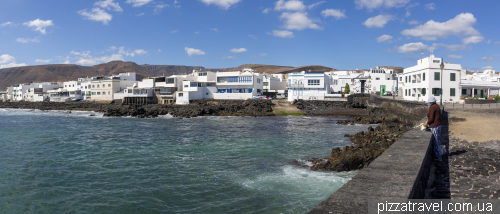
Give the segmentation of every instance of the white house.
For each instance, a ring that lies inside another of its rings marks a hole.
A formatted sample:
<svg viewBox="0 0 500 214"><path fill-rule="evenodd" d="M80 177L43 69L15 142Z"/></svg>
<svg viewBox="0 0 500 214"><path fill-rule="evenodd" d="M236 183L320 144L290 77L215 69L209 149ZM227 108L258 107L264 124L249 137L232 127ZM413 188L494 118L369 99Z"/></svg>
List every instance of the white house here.
<svg viewBox="0 0 500 214"><path fill-rule="evenodd" d="M189 104L191 100L202 99L213 99L217 92L216 81L216 73L208 71L204 72L193 71L192 76L193 78L186 79L182 81L182 90L175 91L176 104Z"/></svg>
<svg viewBox="0 0 500 214"><path fill-rule="evenodd" d="M56 82L45 82L43 83L37 83L23 84L15 85L12 89L13 96L12 100L20 101L21 100L30 101L34 101L34 99L38 97L42 93L44 93L50 90L57 89L61 87L62 87L62 83Z"/></svg>
<svg viewBox="0 0 500 214"><path fill-rule="evenodd" d="M328 74L322 73L305 73L305 70L300 73L293 73L288 75L289 86L288 87L288 101L299 100L324 100L326 95L330 93L330 78Z"/></svg>
<svg viewBox="0 0 500 214"><path fill-rule="evenodd" d="M397 91L398 85L397 77L394 77L394 69L381 68L377 66L377 69L371 69L368 71L364 72L362 76L355 78L351 86L351 93L373 93L381 95L379 96L384 96L385 92L389 92L394 93Z"/></svg>
<svg viewBox="0 0 500 214"><path fill-rule="evenodd" d="M139 104L152 103L154 99L155 94L154 93L155 79L153 78L151 79L143 79L143 80L132 85L124 89L123 92L115 93L114 95L114 99L123 99L124 103L132 103Z"/></svg>
<svg viewBox="0 0 500 214"><path fill-rule="evenodd" d="M284 94L285 93L287 89L287 85L288 81L284 78L285 74L264 74L263 77L263 92L266 93L280 93Z"/></svg>
<svg viewBox="0 0 500 214"><path fill-rule="evenodd" d="M330 85L330 89L331 93L337 94L341 94L344 92L346 84L348 84L351 88L351 86L354 82L354 78L358 78L363 76L363 72L353 71L333 71L329 72L325 72L326 75L328 75Z"/></svg>
<svg viewBox="0 0 500 214"><path fill-rule="evenodd" d="M407 100L426 101L431 94L440 102L441 98L443 102L458 102L460 98L460 88L461 72L462 68L460 64L452 64L443 62L443 58L436 58L431 54L429 57L418 60L417 65L409 68L405 68L403 73L399 75L400 80L405 84L399 86L403 98ZM443 70L439 69L442 62L444 66ZM439 92L442 87L441 93Z"/></svg>
<svg viewBox="0 0 500 214"><path fill-rule="evenodd" d="M217 91L214 95L214 99L238 99L242 100L251 99L255 96L261 96L263 91L263 78L262 74L256 73L251 69L243 69L243 71L225 72L216 72L217 82Z"/></svg>
<svg viewBox="0 0 500 214"><path fill-rule="evenodd" d="M488 69L480 73L466 74L466 70L462 70L461 74L460 87L461 96L470 97L483 97L481 98L490 97L500 94L500 75L495 72L493 69Z"/></svg>

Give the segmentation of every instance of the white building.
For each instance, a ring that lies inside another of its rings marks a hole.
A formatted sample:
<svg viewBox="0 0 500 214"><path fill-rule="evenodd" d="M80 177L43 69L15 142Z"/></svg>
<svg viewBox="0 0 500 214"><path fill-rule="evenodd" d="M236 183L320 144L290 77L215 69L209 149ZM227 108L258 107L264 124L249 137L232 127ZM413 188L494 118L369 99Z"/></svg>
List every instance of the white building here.
<svg viewBox="0 0 500 214"><path fill-rule="evenodd" d="M191 100L202 99L214 99L216 92L217 94L216 79L216 73L208 71L206 72L201 72L193 71L192 78L186 78L182 83L182 90L177 91L175 92L176 104L189 104Z"/></svg>
<svg viewBox="0 0 500 214"><path fill-rule="evenodd" d="M40 96L41 93L44 93L50 90L57 89L61 87L62 87L62 83L56 82L45 82L43 83L37 83L23 84L15 85L12 89L12 100L17 101L25 100L26 101L33 101Z"/></svg>
<svg viewBox="0 0 500 214"><path fill-rule="evenodd" d="M380 96L384 96L386 92L394 93L397 91L398 85L397 77L394 77L394 69L381 68L377 66L377 69L371 69L368 71L363 73L363 75L354 79L354 82L352 83L350 88L351 94L356 93L366 93L379 94Z"/></svg>
<svg viewBox="0 0 500 214"><path fill-rule="evenodd" d="M288 101L299 100L324 100L326 95L330 94L330 78L327 74L323 73L305 73L303 70L301 73L297 73L289 74L288 77L289 84L288 89Z"/></svg>
<svg viewBox="0 0 500 214"><path fill-rule="evenodd" d="M216 85L218 90L214 95L214 99L238 99L242 100L251 99L255 96L261 96L263 91L263 78L262 74L256 73L251 69L243 69L243 71L225 72L216 72L217 81Z"/></svg>
<svg viewBox="0 0 500 214"><path fill-rule="evenodd" d="M461 65L457 64L444 63L444 70L439 69L443 59L441 58L436 58L431 54L429 57L418 60L417 65L409 68L405 68L403 73L399 75L400 82L405 84L400 84L400 93L404 99L409 100L422 101L426 101L431 94L440 102L441 98L443 102L458 102L460 98L460 86L461 72L462 68ZM441 82L442 84L442 91L440 94Z"/></svg>
<svg viewBox="0 0 500 214"><path fill-rule="evenodd" d="M351 85L355 82L354 81L355 78L359 78L363 76L363 72L353 71L333 71L329 72L325 72L326 75L328 75L330 85L330 89L331 93L336 94L341 94L344 92L346 84L348 84L352 89Z"/></svg>
<svg viewBox="0 0 500 214"><path fill-rule="evenodd" d="M144 79L141 81L136 83L132 86L125 88L123 92L117 93L114 94L114 99L123 99L124 104L125 103L138 104L142 104L153 103L154 98L155 94L154 93L155 79L154 78L150 79Z"/></svg>
<svg viewBox="0 0 500 214"><path fill-rule="evenodd" d="M288 82L284 74L264 74L263 77L263 92L266 93L280 93L285 94L285 93L287 89L287 84Z"/></svg>
<svg viewBox="0 0 500 214"><path fill-rule="evenodd" d="M461 73L460 88L461 96L468 97L478 97L482 98L491 97L500 94L500 75L495 72L493 69L488 69L480 73L466 74L466 70L462 70Z"/></svg>

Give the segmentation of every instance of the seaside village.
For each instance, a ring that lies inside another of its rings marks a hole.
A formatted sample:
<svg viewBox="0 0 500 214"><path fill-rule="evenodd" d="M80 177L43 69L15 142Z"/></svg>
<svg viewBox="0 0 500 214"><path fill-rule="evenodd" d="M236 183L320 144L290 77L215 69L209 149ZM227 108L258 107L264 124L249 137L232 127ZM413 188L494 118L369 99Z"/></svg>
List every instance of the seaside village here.
<svg viewBox="0 0 500 214"><path fill-rule="evenodd" d="M480 72L472 72L464 70L460 64L447 63L431 54L429 57L419 59L413 67L405 68L402 73L395 73L393 69L382 67L366 70L336 71L321 73L311 73L303 71L299 73L275 74L264 74L256 73L251 69L229 72L193 71L192 74L155 77L146 77L141 81L137 81L135 73L121 73L116 75L81 78L77 80L65 82L37 82L17 84L0 93L0 99L14 101L45 102L63 102L81 100L109 102L120 99L124 104L177 104L182 105L189 104L191 100L202 99L234 99L238 100L280 98L291 100L338 100L355 93L368 93L383 96L396 96L405 100L420 101L426 101L431 94L438 100L442 99L444 103L462 103L467 99L492 99L500 93L500 75L490 69Z"/></svg>

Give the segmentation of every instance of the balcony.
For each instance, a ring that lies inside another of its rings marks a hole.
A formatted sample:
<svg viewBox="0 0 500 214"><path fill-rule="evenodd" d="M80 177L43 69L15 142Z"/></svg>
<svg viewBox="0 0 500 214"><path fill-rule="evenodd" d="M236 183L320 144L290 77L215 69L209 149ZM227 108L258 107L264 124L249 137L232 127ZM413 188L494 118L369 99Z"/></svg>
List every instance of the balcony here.
<svg viewBox="0 0 500 214"><path fill-rule="evenodd" d="M412 83L421 83L421 79L415 79L417 80L412 80Z"/></svg>

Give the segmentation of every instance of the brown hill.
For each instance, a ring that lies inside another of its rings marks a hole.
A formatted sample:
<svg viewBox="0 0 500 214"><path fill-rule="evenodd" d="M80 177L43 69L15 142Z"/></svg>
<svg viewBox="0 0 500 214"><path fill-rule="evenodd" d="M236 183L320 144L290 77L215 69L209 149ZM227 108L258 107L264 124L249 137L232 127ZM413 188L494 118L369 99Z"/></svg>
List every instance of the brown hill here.
<svg viewBox="0 0 500 214"><path fill-rule="evenodd" d="M316 65L298 67L284 66L268 65L258 64L247 64L237 67L233 68L211 69L204 69L206 70L226 72L227 71L240 71L244 69L245 68L249 68L253 69L256 73L261 73L274 74L278 73L285 74L298 72L305 71L308 73L321 73L331 71L337 69L334 69L327 67Z"/></svg>

